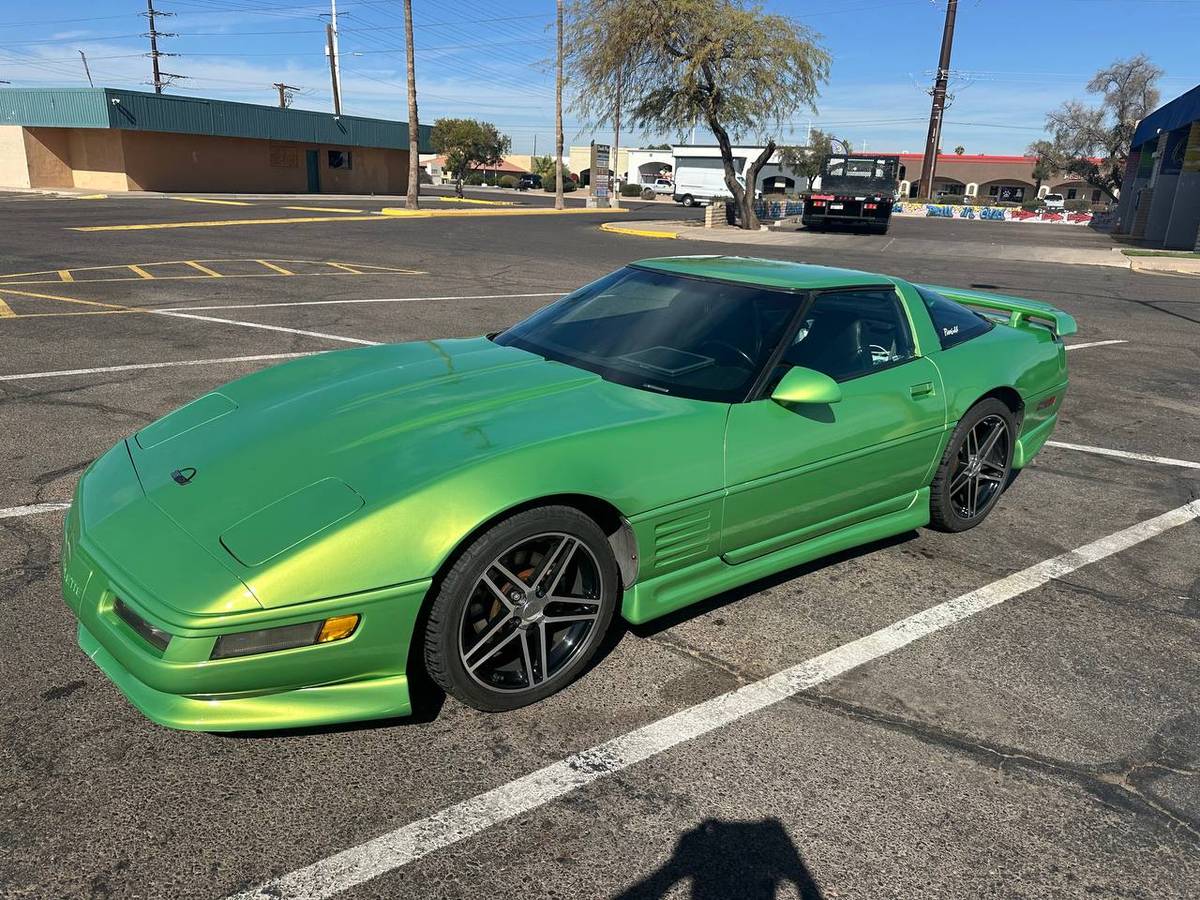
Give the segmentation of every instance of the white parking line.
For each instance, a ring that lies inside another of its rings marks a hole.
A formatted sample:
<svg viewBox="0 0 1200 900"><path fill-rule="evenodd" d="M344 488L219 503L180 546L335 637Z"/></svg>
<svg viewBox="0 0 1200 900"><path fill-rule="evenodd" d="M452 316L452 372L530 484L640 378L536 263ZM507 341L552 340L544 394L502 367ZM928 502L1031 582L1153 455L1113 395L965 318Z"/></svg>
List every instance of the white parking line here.
<svg viewBox="0 0 1200 900"><path fill-rule="evenodd" d="M398 298L356 299L294 301L246 304L237 304L179 307L172 310L178 312L207 311L240 309L324 305L391 303L399 303L427 301L478 300L551 297L563 296L564 292L549 292L484 295L432 296Z"/></svg>
<svg viewBox="0 0 1200 900"><path fill-rule="evenodd" d="M1128 340L1104 340L1070 345L1066 345L1065 350L1071 350L1084 349L1089 348L1112 345L1128 343Z"/></svg>
<svg viewBox="0 0 1200 900"><path fill-rule="evenodd" d="M0 519L12 518L64 510L70 507L70 502L48 502L7 508L0 508Z"/></svg>
<svg viewBox="0 0 1200 900"><path fill-rule="evenodd" d="M382 342L286 327L278 325L226 319L170 310L150 310L152 314L231 325L281 332L322 339L369 346L377 346Z"/></svg>
<svg viewBox="0 0 1200 900"><path fill-rule="evenodd" d="M1155 456L1138 452L1126 451L1048 440L1045 445L1053 447L1078 451L1100 455L1121 458L1170 466L1187 468L1200 469L1200 462Z"/></svg>
<svg viewBox="0 0 1200 900"><path fill-rule="evenodd" d="M231 900L279 900L283 898L327 898L479 833L492 826L545 805L584 786L749 715L902 648L919 639L1185 523L1200 517L1200 501L1194 501L923 611L831 651L559 761L537 771L234 896Z"/></svg>
<svg viewBox="0 0 1200 900"><path fill-rule="evenodd" d="M112 366L4 375L0 375L0 382L9 381L80 375L84 375L190 366L289 359L313 355L324 351L309 351L219 358L118 365Z"/></svg>

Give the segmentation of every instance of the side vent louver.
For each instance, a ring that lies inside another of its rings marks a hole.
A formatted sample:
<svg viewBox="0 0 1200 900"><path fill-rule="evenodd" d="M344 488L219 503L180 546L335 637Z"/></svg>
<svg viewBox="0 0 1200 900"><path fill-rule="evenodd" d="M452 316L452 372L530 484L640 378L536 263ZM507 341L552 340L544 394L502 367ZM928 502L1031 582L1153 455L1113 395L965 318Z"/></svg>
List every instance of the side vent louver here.
<svg viewBox="0 0 1200 900"><path fill-rule="evenodd" d="M710 541L710 511L705 510L698 512L691 512L683 516L657 524L654 531L655 561L656 566L671 566L707 555Z"/></svg>

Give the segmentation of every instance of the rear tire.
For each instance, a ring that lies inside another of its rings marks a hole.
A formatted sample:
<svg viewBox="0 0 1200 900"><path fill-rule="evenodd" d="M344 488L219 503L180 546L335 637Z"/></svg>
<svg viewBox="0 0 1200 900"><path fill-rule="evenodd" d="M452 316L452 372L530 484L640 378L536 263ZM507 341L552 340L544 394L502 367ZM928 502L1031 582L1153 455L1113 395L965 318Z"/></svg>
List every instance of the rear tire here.
<svg viewBox="0 0 1200 900"><path fill-rule="evenodd" d="M434 683L467 705L483 711L501 711L519 708L547 697L574 681L594 656L610 624L620 593L620 575L606 536L594 521L573 507L547 506L520 512L492 526L466 548L445 575L429 609L424 651L426 668Z"/></svg>
<svg viewBox="0 0 1200 900"><path fill-rule="evenodd" d="M683 206L689 208L695 207L697 204L695 199L692 195L688 194L683 196L681 201Z"/></svg>
<svg viewBox="0 0 1200 900"><path fill-rule="evenodd" d="M987 398L975 405L962 417L948 443L930 486L930 523L936 529L949 532L961 532L979 525L996 505L1009 480L1016 435L1015 416L1006 404L995 398Z"/></svg>

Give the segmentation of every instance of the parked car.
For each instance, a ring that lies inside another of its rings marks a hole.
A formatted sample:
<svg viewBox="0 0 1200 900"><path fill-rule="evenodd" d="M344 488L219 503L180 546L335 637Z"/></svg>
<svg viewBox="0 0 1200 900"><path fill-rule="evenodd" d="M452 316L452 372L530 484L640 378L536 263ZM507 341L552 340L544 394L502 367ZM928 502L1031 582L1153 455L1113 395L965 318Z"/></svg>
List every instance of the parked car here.
<svg viewBox="0 0 1200 900"><path fill-rule="evenodd" d="M1043 203L1046 209L1051 210L1063 210L1065 207L1065 199L1062 194L1054 193L1047 193L1043 199Z"/></svg>
<svg viewBox="0 0 1200 900"><path fill-rule="evenodd" d="M661 177L657 178L650 178L642 180L642 188L649 189L655 194L672 194L674 187L673 182L669 179Z"/></svg>
<svg viewBox="0 0 1200 900"><path fill-rule="evenodd" d="M532 173L526 173L519 178L517 185L518 190L540 189L543 185L542 176Z"/></svg>
<svg viewBox="0 0 1200 900"><path fill-rule="evenodd" d="M979 525L998 504L1013 472L1029 463L1053 432L1068 382L1063 336L1077 330L1072 316L1041 302L968 290L915 285L894 277L780 261L722 257L643 259L579 289L506 330L488 336L382 345L307 356L222 386L118 442L83 473L66 520L61 562L63 596L78 621L78 643L135 706L161 725L209 731L295 727L409 714L409 677L420 668L443 689L477 710L510 710L547 697L585 673L615 615L637 624L828 554L928 525L954 533ZM1036 506L1028 494L1011 514L1014 522Z"/></svg>

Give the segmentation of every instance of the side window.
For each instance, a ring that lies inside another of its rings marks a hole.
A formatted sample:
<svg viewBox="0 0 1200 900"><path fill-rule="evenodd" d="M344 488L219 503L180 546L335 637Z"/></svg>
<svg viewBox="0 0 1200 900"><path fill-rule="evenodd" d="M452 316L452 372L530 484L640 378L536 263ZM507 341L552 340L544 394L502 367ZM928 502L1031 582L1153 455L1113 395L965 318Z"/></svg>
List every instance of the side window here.
<svg viewBox="0 0 1200 900"><path fill-rule="evenodd" d="M913 359L913 344L907 320L898 297L893 290L851 290L819 293L806 314L791 345L783 354L783 367L802 366L819 371L838 381L844 381Z"/></svg>
<svg viewBox="0 0 1200 900"><path fill-rule="evenodd" d="M916 288L929 313L943 349L948 349L988 331L994 326L987 318L963 305L951 300L936 292L925 288Z"/></svg>

